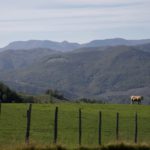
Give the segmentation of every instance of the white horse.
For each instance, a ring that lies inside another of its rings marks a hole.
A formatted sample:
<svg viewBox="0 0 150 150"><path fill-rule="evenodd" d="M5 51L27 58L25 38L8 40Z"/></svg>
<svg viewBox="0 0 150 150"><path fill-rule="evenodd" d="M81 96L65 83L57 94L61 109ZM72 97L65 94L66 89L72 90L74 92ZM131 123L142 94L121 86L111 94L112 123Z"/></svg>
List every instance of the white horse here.
<svg viewBox="0 0 150 150"><path fill-rule="evenodd" d="M141 100L145 99L144 98L143 96L131 96L131 102L133 105L135 101L136 102L139 104L141 104Z"/></svg>

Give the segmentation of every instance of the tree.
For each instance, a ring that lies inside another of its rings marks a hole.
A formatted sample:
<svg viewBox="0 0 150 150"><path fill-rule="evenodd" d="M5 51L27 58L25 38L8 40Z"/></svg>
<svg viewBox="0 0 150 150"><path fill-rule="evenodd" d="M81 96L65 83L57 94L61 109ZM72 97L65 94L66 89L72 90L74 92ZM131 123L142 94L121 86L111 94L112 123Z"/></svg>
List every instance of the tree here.
<svg viewBox="0 0 150 150"><path fill-rule="evenodd" d="M1 82L0 83L0 100L3 102L14 102L12 101L17 102L22 102L22 98L14 91L10 89L10 88Z"/></svg>
<svg viewBox="0 0 150 150"><path fill-rule="evenodd" d="M45 93L49 95L50 95L50 100L53 100L53 97L61 100L68 100L62 95L64 94L62 94L58 91L56 90L48 89Z"/></svg>

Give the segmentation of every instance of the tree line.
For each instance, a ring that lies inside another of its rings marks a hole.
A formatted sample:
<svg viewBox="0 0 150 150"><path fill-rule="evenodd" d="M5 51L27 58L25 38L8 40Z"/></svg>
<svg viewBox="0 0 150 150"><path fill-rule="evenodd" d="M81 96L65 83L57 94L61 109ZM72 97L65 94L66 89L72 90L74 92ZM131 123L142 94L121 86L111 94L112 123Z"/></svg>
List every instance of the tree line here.
<svg viewBox="0 0 150 150"><path fill-rule="evenodd" d="M38 95L29 95L22 93L18 93L15 91L11 89L6 85L4 83L0 82L0 102L7 103L15 102L18 103L54 103L60 101L58 102L63 101L69 101L63 94L63 93L57 90L49 89L45 91L45 93ZM78 102L91 103L104 103L104 102L99 100L99 101L95 99L84 98L80 98L80 99L73 100L73 102L77 102L78 104Z"/></svg>
<svg viewBox="0 0 150 150"><path fill-rule="evenodd" d="M0 102L8 103L11 102L16 102L21 103L26 102L33 103L40 102L38 103L43 102L50 102L52 103L58 100L67 100L64 96L63 94L56 90L49 89L45 91L46 92L40 95L29 95L22 93L18 93L15 91L11 89L6 85L4 83L0 82Z"/></svg>

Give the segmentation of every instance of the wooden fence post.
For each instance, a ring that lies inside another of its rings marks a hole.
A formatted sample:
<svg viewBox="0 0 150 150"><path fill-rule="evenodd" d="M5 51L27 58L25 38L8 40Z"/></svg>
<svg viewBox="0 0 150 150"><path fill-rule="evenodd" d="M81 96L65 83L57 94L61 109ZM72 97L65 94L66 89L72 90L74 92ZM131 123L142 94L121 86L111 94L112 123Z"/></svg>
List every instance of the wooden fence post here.
<svg viewBox="0 0 150 150"><path fill-rule="evenodd" d="M82 118L81 109L79 109L79 145L81 145L82 139Z"/></svg>
<svg viewBox="0 0 150 150"><path fill-rule="evenodd" d="M26 135L25 140L26 144L29 144L30 132L31 116L32 107L32 103L31 105L30 103L29 108L27 111L27 122Z"/></svg>
<svg viewBox="0 0 150 150"><path fill-rule="evenodd" d="M138 116L136 111L135 116L135 133L134 142L137 143L138 131Z"/></svg>
<svg viewBox="0 0 150 150"><path fill-rule="evenodd" d="M58 107L56 107L55 110L54 123L54 144L58 143L57 142L58 128Z"/></svg>
<svg viewBox="0 0 150 150"><path fill-rule="evenodd" d="M102 141L101 143L102 139L101 135L102 127L102 114L100 110L99 115L99 120L98 131L99 129L98 136L98 144L101 145Z"/></svg>
<svg viewBox="0 0 150 150"><path fill-rule="evenodd" d="M0 114L1 116L1 111L2 105L0 101L0 103Z"/></svg>
<svg viewBox="0 0 150 150"><path fill-rule="evenodd" d="M116 118L116 140L119 140L119 113L117 111Z"/></svg>

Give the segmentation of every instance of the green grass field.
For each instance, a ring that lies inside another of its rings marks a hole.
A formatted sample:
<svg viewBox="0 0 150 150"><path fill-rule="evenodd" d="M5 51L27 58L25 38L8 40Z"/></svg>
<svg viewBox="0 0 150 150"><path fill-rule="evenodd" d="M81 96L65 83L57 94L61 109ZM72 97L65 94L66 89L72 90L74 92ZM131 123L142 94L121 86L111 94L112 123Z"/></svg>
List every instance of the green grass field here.
<svg viewBox="0 0 150 150"><path fill-rule="evenodd" d="M115 141L116 112L120 113L120 123L119 127L120 133L120 141L123 141L133 143L134 141L134 116L136 111L138 114L138 143L145 143L150 144L150 106L140 105L128 105L94 104L72 103L58 103L56 104L33 104L32 110L31 125L31 133L30 138L33 143L44 144L52 144L53 142L54 115L54 111L56 106L60 107L59 108L58 119L58 143L64 145L68 146L73 147L78 145L78 109L81 108L82 110L82 117L83 122L82 126L83 128L82 145L89 145L91 146L98 145L98 112L101 111L102 113L102 143L104 144L116 142ZM24 143L25 138L26 122L26 111L29 105L27 104L2 104L2 110L0 118L0 145L8 145L15 144Z"/></svg>

